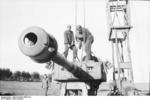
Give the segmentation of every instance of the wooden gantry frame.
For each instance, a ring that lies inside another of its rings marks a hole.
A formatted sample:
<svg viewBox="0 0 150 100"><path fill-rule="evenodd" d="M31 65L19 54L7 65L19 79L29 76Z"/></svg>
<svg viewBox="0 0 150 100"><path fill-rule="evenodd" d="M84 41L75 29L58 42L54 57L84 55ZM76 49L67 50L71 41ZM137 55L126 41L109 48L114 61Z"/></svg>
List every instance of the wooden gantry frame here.
<svg viewBox="0 0 150 100"><path fill-rule="evenodd" d="M133 83L133 71L132 66L131 53L130 49L129 32L131 28L132 28L130 19L130 15L129 0L107 0L107 14L108 26L109 40L112 44L112 53L113 69L113 81L115 84L115 86L113 86L118 88L116 89L122 90L123 88L123 81L126 81L130 83Z"/></svg>

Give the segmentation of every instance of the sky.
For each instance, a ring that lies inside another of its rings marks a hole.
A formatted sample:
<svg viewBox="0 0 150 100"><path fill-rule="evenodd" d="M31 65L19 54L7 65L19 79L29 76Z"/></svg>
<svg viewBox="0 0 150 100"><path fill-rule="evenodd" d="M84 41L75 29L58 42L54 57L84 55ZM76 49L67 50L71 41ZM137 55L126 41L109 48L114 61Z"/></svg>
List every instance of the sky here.
<svg viewBox="0 0 150 100"><path fill-rule="evenodd" d="M28 57L22 54L18 46L18 39L23 30L31 26L39 26L45 29L49 33L53 35L57 39L59 51L61 54L64 50L64 44L63 34L68 24L72 25L72 30L75 31L75 0L0 0L0 68L9 68L13 71L19 70L21 71L38 72L42 74L49 73L49 70L45 69L45 64L39 64L34 62ZM130 41L132 61L134 77L135 82L149 82L150 58L150 10L150 1L130 1L131 17L131 24L133 27L130 32ZM107 27L106 0L86 0L85 5L85 25L92 33L94 37L94 42L92 46L92 50L100 59L104 60L108 59L108 60L112 61L112 57L111 42L108 41L108 32ZM77 0L77 24L84 25L83 8L83 0ZM72 55L71 51L68 55Z"/></svg>

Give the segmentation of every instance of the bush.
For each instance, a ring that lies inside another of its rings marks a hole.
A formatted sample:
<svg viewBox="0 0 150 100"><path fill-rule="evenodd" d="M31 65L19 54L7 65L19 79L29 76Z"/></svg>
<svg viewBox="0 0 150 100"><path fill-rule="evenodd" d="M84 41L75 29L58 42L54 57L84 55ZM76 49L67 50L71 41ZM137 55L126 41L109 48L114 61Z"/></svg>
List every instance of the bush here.
<svg viewBox="0 0 150 100"><path fill-rule="evenodd" d="M41 81L40 76L41 75L37 72L33 72L31 75L29 72L21 71L23 72L19 71L15 71L14 74L11 70L10 72L10 69L1 69L0 67L0 80L4 80L15 81Z"/></svg>

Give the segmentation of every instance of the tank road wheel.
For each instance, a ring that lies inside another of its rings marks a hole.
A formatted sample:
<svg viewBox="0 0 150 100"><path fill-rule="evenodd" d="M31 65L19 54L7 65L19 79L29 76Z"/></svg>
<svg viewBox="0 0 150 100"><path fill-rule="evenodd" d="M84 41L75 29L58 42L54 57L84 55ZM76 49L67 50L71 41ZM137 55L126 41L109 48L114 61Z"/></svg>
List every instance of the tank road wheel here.
<svg viewBox="0 0 150 100"><path fill-rule="evenodd" d="M68 89L66 92L66 96L82 96L82 90L80 89Z"/></svg>
<svg viewBox="0 0 150 100"><path fill-rule="evenodd" d="M67 83L62 83L61 86L61 91L60 95L63 96L87 96L88 94L88 90L86 84L82 82L69 82Z"/></svg>

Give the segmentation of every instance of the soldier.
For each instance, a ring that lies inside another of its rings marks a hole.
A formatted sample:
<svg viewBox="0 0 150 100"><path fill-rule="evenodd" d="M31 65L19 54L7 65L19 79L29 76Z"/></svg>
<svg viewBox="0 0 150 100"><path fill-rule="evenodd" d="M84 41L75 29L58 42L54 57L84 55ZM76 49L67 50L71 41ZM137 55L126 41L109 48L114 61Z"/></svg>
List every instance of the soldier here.
<svg viewBox="0 0 150 100"><path fill-rule="evenodd" d="M49 87L49 82L48 77L45 73L42 81L42 88L43 88L45 92L45 96L47 96L48 89Z"/></svg>
<svg viewBox="0 0 150 100"><path fill-rule="evenodd" d="M69 25L68 24L67 29L64 33L64 42L65 48L64 55L67 59L69 48L72 50L73 50L73 60L74 62L77 56L77 49L75 45L74 36L73 31L71 31L71 25Z"/></svg>
<svg viewBox="0 0 150 100"><path fill-rule="evenodd" d="M80 25L79 24L76 28L76 39L78 43L79 41L79 49L81 49L83 43L85 54L86 52L86 56L85 61L92 59L91 58L91 46L94 40L94 38L90 31L86 28L84 28Z"/></svg>

